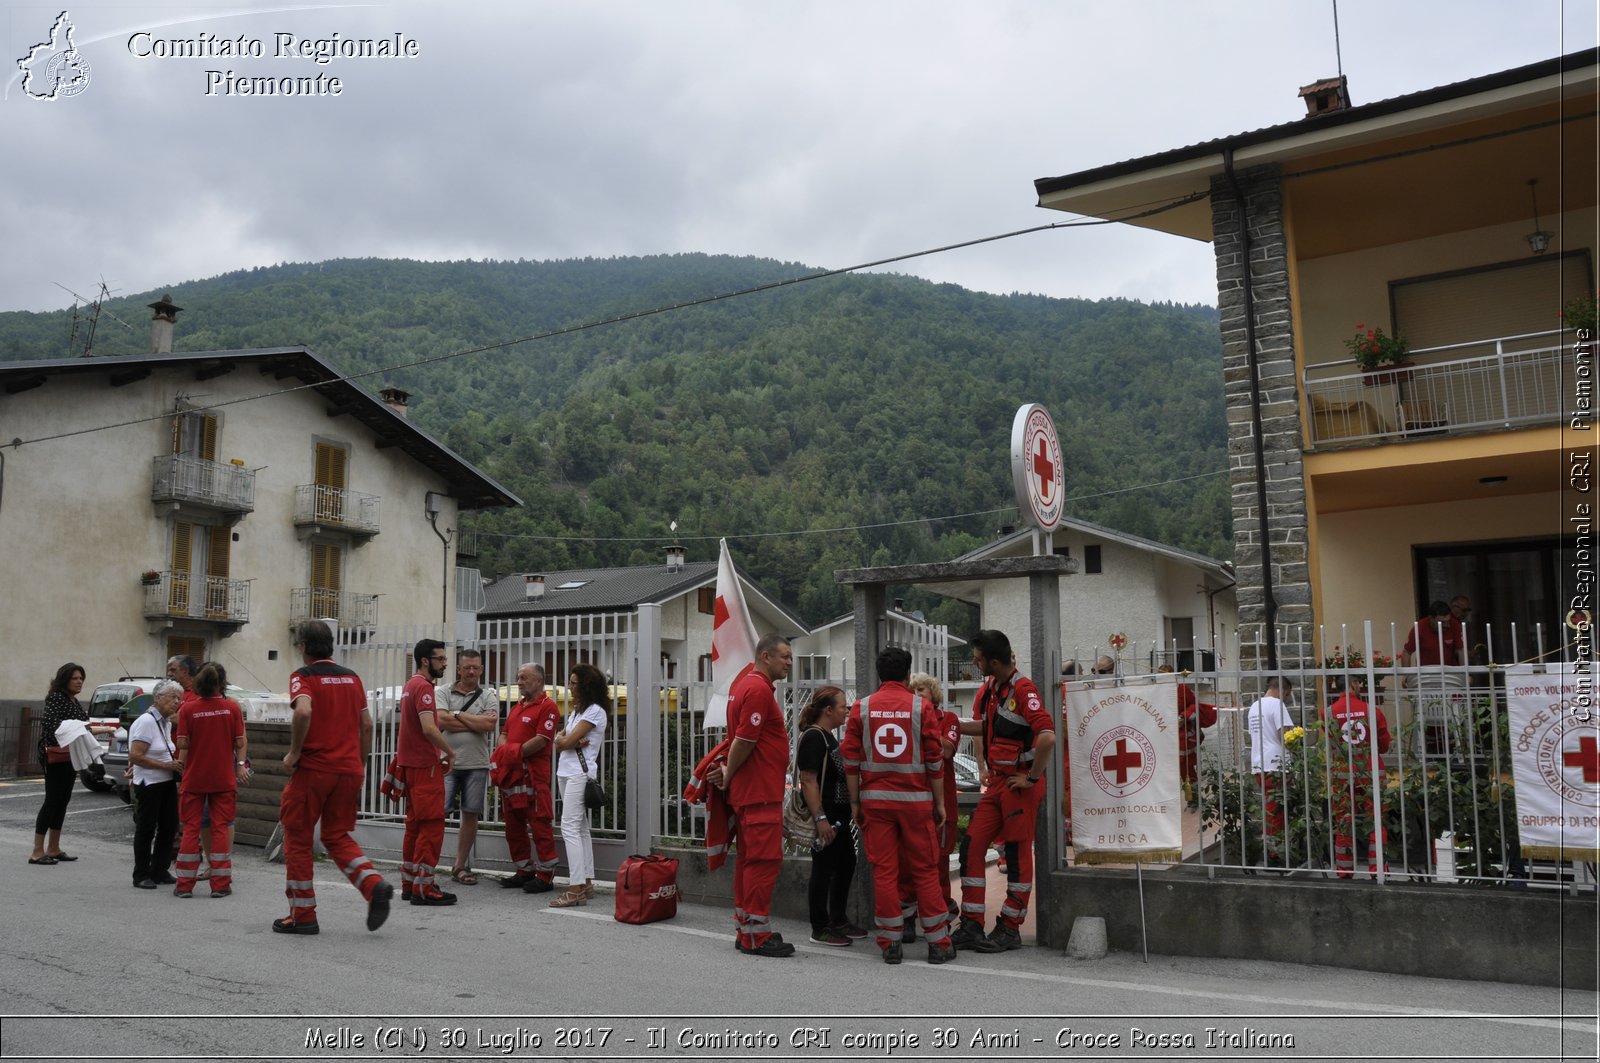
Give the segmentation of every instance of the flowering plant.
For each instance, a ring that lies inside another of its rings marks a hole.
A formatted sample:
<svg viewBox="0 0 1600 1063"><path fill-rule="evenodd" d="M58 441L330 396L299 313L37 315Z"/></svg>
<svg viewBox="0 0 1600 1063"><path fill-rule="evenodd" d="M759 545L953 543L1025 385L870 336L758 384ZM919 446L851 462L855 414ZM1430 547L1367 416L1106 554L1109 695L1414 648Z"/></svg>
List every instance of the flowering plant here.
<svg viewBox="0 0 1600 1063"><path fill-rule="evenodd" d="M1299 726L1295 726L1285 733L1284 738L1285 744L1291 745L1303 739L1305 735L1305 731L1303 727Z"/></svg>
<svg viewBox="0 0 1600 1063"><path fill-rule="evenodd" d="M160 574L155 570L146 570L141 575L141 581L145 583L151 583L158 582L160 578Z"/></svg>
<svg viewBox="0 0 1600 1063"><path fill-rule="evenodd" d="M1590 339L1594 338L1600 311L1600 292L1587 293L1566 303L1560 313L1564 328L1589 332Z"/></svg>
<svg viewBox="0 0 1600 1063"><path fill-rule="evenodd" d="M1361 369L1372 370L1386 364L1397 364L1405 359L1409 351L1408 341L1398 334L1390 336L1380 328L1369 328L1364 324L1358 324L1354 335L1345 341L1345 345Z"/></svg>
<svg viewBox="0 0 1600 1063"><path fill-rule="evenodd" d="M1323 667L1330 670L1364 670L1366 666L1366 657L1358 647L1343 648L1337 645L1332 650L1331 655L1324 658ZM1394 661L1391 657L1380 652L1373 652L1373 666L1380 670L1392 667Z"/></svg>

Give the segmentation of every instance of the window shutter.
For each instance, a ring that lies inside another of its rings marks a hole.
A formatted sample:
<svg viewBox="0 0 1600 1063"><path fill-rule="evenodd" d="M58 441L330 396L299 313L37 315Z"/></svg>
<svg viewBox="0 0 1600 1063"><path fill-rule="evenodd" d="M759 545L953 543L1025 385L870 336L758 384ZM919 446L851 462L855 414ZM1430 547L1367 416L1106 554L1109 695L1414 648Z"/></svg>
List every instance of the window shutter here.
<svg viewBox="0 0 1600 1063"><path fill-rule="evenodd" d="M346 452L342 447L318 443L316 447L315 483L320 486L324 486L342 489L346 487Z"/></svg>
<svg viewBox="0 0 1600 1063"><path fill-rule="evenodd" d="M218 417L211 415L206 415L201 418L200 430L201 434L200 447L200 457L208 461L216 461L216 448L218 425Z"/></svg>
<svg viewBox="0 0 1600 1063"><path fill-rule="evenodd" d="M208 528L208 551L205 593L207 616L226 617L230 615L229 603L230 593L229 573L231 542L231 530L224 526L213 526Z"/></svg>
<svg viewBox="0 0 1600 1063"><path fill-rule="evenodd" d="M342 571L342 549L335 544L312 543L311 597L314 616L324 616L337 617Z"/></svg>
<svg viewBox="0 0 1600 1063"><path fill-rule="evenodd" d="M175 614L186 615L189 609L189 596L192 550L193 546L193 525L184 521L174 521L169 594L169 610Z"/></svg>
<svg viewBox="0 0 1600 1063"><path fill-rule="evenodd" d="M172 635L167 638L167 655L169 659L174 656L185 655L189 656L197 662L203 662L206 656L204 639L196 637Z"/></svg>

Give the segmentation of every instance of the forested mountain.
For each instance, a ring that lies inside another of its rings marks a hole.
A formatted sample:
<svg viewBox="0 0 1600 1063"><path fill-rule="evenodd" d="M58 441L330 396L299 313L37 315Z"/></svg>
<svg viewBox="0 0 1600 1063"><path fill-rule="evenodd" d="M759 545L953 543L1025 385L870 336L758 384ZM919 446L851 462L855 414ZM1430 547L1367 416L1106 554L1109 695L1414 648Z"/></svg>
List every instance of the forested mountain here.
<svg viewBox="0 0 1600 1063"><path fill-rule="evenodd" d="M1009 431L1018 404L1039 400L1052 411L1064 444L1069 514L1219 557L1232 554L1217 313L1208 307L983 294L900 275L849 275L800 284L480 353L455 352L803 275L808 267L764 259L677 255L603 260L432 263L386 260L347 260L253 269L165 288L181 306L175 348L201 350L304 344L375 390L390 382L411 392L411 417L522 496L525 508L475 516L485 573L659 561L673 519L692 560L715 558L715 536L727 535L742 566L813 622L839 614L848 602L831 577L836 568L947 559L987 541L1016 514L986 512L1010 506ZM0 314L0 359L68 357L72 329L70 312ZM142 353L153 292L108 301L97 328L95 355Z"/></svg>

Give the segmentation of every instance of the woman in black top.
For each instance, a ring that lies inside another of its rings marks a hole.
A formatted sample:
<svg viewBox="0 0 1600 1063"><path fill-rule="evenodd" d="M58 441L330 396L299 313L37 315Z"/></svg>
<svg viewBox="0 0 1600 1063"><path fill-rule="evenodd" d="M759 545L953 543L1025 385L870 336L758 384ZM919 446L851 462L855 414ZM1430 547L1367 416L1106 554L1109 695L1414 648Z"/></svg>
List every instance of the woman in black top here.
<svg viewBox="0 0 1600 1063"><path fill-rule="evenodd" d="M50 764L45 748L57 745L56 730L67 719L89 720L87 713L77 698L85 683L85 671L79 664L68 662L59 668L45 698L40 740L37 747L38 760L44 772L45 782L44 802L36 820L36 832L29 864L48 865L77 860L60 849L60 834L76 777L71 761Z"/></svg>
<svg viewBox="0 0 1600 1063"><path fill-rule="evenodd" d="M796 772L806 803L818 825L809 888L809 905L813 942L839 947L850 945L853 938L866 937L866 930L846 922L845 913L856 862L854 839L849 826L851 817L849 797L838 740L833 732L844 722L848 709L842 689L830 686L818 689L799 716L801 732L796 755Z"/></svg>

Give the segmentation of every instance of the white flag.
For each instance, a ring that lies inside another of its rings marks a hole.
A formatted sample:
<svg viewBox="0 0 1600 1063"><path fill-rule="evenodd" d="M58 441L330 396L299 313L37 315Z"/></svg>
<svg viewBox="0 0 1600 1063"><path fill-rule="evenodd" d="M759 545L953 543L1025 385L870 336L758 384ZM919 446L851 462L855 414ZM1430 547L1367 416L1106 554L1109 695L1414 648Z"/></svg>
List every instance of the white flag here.
<svg viewBox="0 0 1600 1063"><path fill-rule="evenodd" d="M1113 681L1093 679L1067 683L1067 700L1064 713L1069 751L1074 864L1153 862L1173 864L1182 860L1181 795L1177 732L1179 724L1175 675Z"/></svg>
<svg viewBox="0 0 1600 1063"><path fill-rule="evenodd" d="M706 709L705 726L709 728L723 728L727 722L727 704L732 685L754 666L756 640L753 626L725 539L721 540L715 601L711 656L713 689Z"/></svg>

